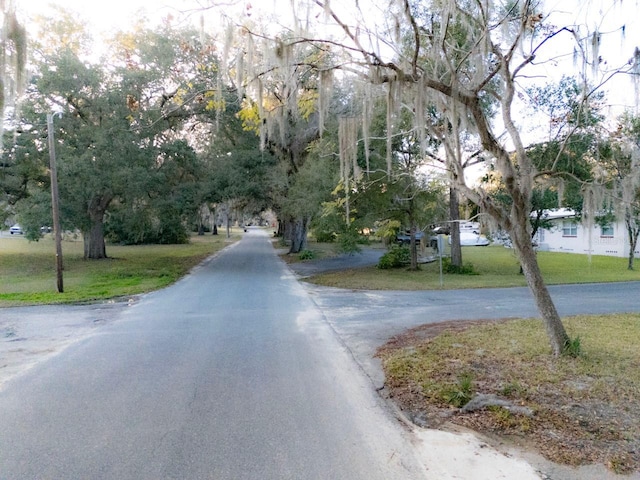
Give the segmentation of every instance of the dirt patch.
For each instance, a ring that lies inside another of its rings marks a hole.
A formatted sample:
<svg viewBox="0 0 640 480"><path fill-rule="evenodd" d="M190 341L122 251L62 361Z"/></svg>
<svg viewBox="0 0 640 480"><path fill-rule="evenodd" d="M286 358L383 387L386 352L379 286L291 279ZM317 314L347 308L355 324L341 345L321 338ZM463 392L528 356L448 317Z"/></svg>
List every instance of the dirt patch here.
<svg viewBox="0 0 640 480"><path fill-rule="evenodd" d="M611 472L622 474L640 471L640 403L623 390L604 388L602 380L582 375L570 380L563 380L568 390L559 390L557 385L548 385L543 382L525 392L517 391L518 384L505 385L501 371L513 367L490 356L476 356L470 364L456 366L457 371L481 372L481 380L474 395L480 393L493 395L519 408L526 408L532 414L514 413L519 410L497 405L488 405L470 412L456 407L429 392L429 387L417 382L407 381L403 375L388 371L387 359L399 354L408 360L398 369L411 368L417 354L435 338L444 333L454 336L475 326L498 325L509 320L462 321L423 325L393 338L379 350L377 355L382 358L387 378L386 389L388 395L414 424L422 427L448 430L454 426L469 428L491 439L498 445L507 445L527 450L534 450L550 461L571 466L602 464ZM566 391L581 392L577 397L566 396ZM549 359L549 370L554 368L553 359ZM457 358L450 361L461 363ZM451 373L442 372L443 376Z"/></svg>
<svg viewBox="0 0 640 480"><path fill-rule="evenodd" d="M96 304L68 306L57 305L7 308L0 309L0 389L9 380L26 372L33 367L59 353L69 346L99 332L100 328L109 324L119 317L121 312L136 301L134 297Z"/></svg>

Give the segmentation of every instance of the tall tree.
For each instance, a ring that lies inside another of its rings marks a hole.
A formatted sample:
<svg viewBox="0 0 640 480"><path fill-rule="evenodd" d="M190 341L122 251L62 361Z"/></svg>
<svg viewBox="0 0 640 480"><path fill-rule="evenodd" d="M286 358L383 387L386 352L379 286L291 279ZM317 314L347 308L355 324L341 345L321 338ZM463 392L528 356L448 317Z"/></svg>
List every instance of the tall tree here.
<svg viewBox="0 0 640 480"><path fill-rule="evenodd" d="M501 173L510 202L508 206L496 201L480 188L467 184L459 157L448 157L457 189L509 233L547 332L554 355L561 354L570 341L543 279L531 240L529 216L536 168L527 152L521 129L513 118L519 78L536 59L543 46L563 36L580 41L579 48L584 46L576 28L546 26L544 14L534 0L510 2L463 0L436 0L418 3L407 0L395 0L385 11L390 29L378 34L376 38L366 38L374 29L342 19L327 1L313 0L323 14L341 28L344 35L342 57L336 68L357 70L360 77L373 84L387 83L389 92L399 91L412 92L416 111L423 111L426 105L433 105L447 117L451 125L476 135L485 155L492 158L497 170ZM494 100L507 143L493 124L485 106L488 100ZM597 71L599 55L587 57ZM422 128L422 116L416 114L416 128ZM430 15L416 15L417 8L425 9ZM338 42L333 40L324 44L328 48ZM304 41L304 34L292 42ZM388 49L378 49L377 45L387 45Z"/></svg>
<svg viewBox="0 0 640 480"><path fill-rule="evenodd" d="M601 222L609 223L615 218L621 219L626 227L629 253L627 267L630 271L634 269L635 252L640 234L640 169L638 163L640 152L640 117L630 112L625 112L619 119L619 124L617 130L601 143L599 151L598 180L607 188L598 195L600 210L596 213L601 216Z"/></svg>
<svg viewBox="0 0 640 480"><path fill-rule="evenodd" d="M215 92L199 88L204 83L210 84L215 67L215 56L210 48L199 43L200 35L194 31L175 31L164 25L160 32L142 30L133 35L121 34L116 40L115 56L100 66L82 57L82 50L73 43L67 47L62 40L56 50L45 46L38 49L39 67L31 97L37 111L44 115L53 108L63 113L56 121L56 132L63 215L67 224L82 230L85 241L85 258L96 259L106 257L105 224L109 211L115 209L116 218L148 219L138 222L126 241L156 241L171 242L185 240L184 217L199 209L194 186L200 176L193 148L184 140L186 123L199 115L207 115L216 109ZM146 224L156 231L150 235L140 230ZM115 236L123 233L116 228L111 231Z"/></svg>
<svg viewBox="0 0 640 480"><path fill-rule="evenodd" d="M3 120L0 125L0 221L4 221L7 215L10 215L16 200L24 195L26 180L23 174L24 168L20 173L15 161L15 154L20 155L20 152L16 152L16 145L10 145L5 151L5 128L7 124L16 114L19 109L19 98L24 91L26 80L27 39L26 30L16 16L15 5L14 1L3 1L0 6L2 15L2 23L0 27L0 114Z"/></svg>
<svg viewBox="0 0 640 480"><path fill-rule="evenodd" d="M323 60L327 53L299 43L290 42L287 35L277 38L274 47L269 43L262 49L257 48L256 41L249 31L243 28L248 45L241 52L236 63L236 69L247 68L239 75L243 88L238 93L246 92L245 108L242 114L247 128L254 128L260 136L262 146L278 159L282 168L278 169L286 176L280 184L284 199L294 177L300 172L309 155L309 147L319 138L323 128L323 106L326 101L321 94L325 83L330 81L322 72L316 75L314 69L306 63L316 65ZM299 208L286 209L283 202L279 213L280 221L284 223L284 232L290 241L290 253L297 253L306 248L307 236L312 217L309 212Z"/></svg>

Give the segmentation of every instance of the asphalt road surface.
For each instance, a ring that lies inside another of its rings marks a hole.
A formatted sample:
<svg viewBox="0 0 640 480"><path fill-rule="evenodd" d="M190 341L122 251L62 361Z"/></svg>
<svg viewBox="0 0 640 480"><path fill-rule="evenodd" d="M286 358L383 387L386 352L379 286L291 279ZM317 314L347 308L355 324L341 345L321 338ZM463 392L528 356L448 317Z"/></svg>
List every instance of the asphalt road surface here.
<svg viewBox="0 0 640 480"><path fill-rule="evenodd" d="M424 478L424 470L414 455L408 432L392 417L366 377L306 291L273 252L266 233L252 229L243 240L206 263L172 287L147 296L123 313L122 318L7 383L0 392L0 479L139 479L319 479L380 480Z"/></svg>

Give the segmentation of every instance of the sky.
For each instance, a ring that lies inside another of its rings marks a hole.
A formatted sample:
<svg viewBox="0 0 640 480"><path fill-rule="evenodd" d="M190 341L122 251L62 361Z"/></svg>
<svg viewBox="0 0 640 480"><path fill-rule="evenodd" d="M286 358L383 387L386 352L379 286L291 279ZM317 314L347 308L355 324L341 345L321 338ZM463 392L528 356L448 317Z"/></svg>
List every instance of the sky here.
<svg viewBox="0 0 640 480"><path fill-rule="evenodd" d="M590 29L604 32L600 54L611 66L619 66L630 58L636 45L640 47L640 0L544 0L545 12L554 12L552 17L544 21L557 25L584 24ZM201 14L197 7L208 4L209 0L15 0L20 14L31 16L49 11L49 6L53 3L76 12L98 31L106 35L117 29L128 29L142 14L154 22L170 15L175 18L180 17L182 12L192 11L190 20L197 25ZM291 0L216 0L216 3L235 4L234 8L228 5L223 11L251 12L262 20L266 11L277 11L283 19L291 10ZM572 73L576 67L571 58L571 46L567 41L554 42L559 51L570 54L563 59L549 63L540 68L539 72L550 79L558 78L563 73ZM635 103L632 83L627 80L617 79L608 90L614 95L610 103L627 106ZM213 24L221 17L210 13L205 23L210 30L216 28ZM331 5L336 9L353 5L354 0L342 0ZM376 18L373 8L365 7L368 22ZM360 0L360 6L370 3L384 4L385 0ZM624 37L619 30L622 25L626 26ZM545 54L553 54L547 50Z"/></svg>
<svg viewBox="0 0 640 480"><path fill-rule="evenodd" d="M133 24L141 12L151 18L159 19L170 14L175 16L182 10L188 8L188 4L195 4L195 1L179 0L61 0L17 0L17 10L24 15L32 17L39 14L45 14L52 11L51 7L52 3L76 13L101 32L107 32L113 29L125 29Z"/></svg>

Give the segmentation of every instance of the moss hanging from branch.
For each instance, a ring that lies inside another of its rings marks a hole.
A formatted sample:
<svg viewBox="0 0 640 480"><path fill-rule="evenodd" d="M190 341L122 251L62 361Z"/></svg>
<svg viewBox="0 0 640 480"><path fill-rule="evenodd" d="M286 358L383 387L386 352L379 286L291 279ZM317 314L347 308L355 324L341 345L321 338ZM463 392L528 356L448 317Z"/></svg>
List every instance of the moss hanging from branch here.
<svg viewBox="0 0 640 480"><path fill-rule="evenodd" d="M350 206L351 180L360 178L361 172L357 162L357 146L359 127L359 120L354 117L339 117L339 150L341 181L345 190L345 214L347 226L350 226Z"/></svg>
<svg viewBox="0 0 640 480"><path fill-rule="evenodd" d="M4 117L6 107L12 102L15 107L14 115L17 115L19 104L18 100L23 93L26 85L27 34L25 29L19 22L15 13L15 7L12 1L6 2L1 3L4 20L0 34L0 111ZM2 147L2 142L4 130L4 124L0 121L0 151ZM10 77L9 71L13 72L13 78Z"/></svg>
<svg viewBox="0 0 640 480"><path fill-rule="evenodd" d="M366 83L362 97L363 101L362 112L362 131L364 142L364 148L367 177L370 172L370 130L373 112L372 99L371 84Z"/></svg>
<svg viewBox="0 0 640 480"><path fill-rule="evenodd" d="M333 92L333 75L332 70L322 70L319 72L318 101L318 116L320 137L323 135L324 131L325 122L330 105Z"/></svg>
<svg viewBox="0 0 640 480"><path fill-rule="evenodd" d="M394 122L400 104L401 96L401 82L397 81L390 81L387 86L387 105L386 128L386 153L387 175L391 177L392 167L392 155L393 145L392 145L394 130Z"/></svg>
<svg viewBox="0 0 640 480"><path fill-rule="evenodd" d="M593 230L596 224L597 217L602 214L604 203L606 190L603 184L596 183L592 183L585 186L583 190L583 199L582 222L583 227L586 231L588 236L588 256L589 262L591 262L592 248L592 238Z"/></svg>

